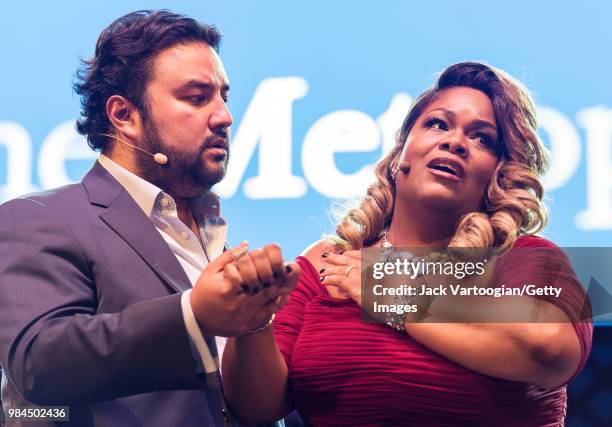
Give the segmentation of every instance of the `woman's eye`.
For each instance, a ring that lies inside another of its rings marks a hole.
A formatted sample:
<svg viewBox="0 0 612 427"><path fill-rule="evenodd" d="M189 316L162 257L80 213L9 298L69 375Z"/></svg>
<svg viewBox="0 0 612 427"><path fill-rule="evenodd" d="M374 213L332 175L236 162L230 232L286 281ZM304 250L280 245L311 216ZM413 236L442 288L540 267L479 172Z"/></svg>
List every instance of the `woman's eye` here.
<svg viewBox="0 0 612 427"><path fill-rule="evenodd" d="M483 134L479 134L474 136L474 139L480 143L486 146L492 147L494 145L494 141L490 136Z"/></svg>
<svg viewBox="0 0 612 427"><path fill-rule="evenodd" d="M425 123L426 128L432 129L443 130L448 130L448 127L444 121L440 119L434 118L430 118L432 119L428 119Z"/></svg>

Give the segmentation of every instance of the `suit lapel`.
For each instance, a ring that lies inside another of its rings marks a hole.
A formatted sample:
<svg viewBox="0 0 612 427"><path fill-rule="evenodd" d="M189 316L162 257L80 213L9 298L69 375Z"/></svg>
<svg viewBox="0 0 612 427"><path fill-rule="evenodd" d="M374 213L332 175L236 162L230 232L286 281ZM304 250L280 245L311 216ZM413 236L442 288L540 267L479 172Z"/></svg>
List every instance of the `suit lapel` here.
<svg viewBox="0 0 612 427"><path fill-rule="evenodd" d="M99 217L123 239L124 239L152 270L175 292L181 292L192 287L186 274L174 255L155 227L125 189L97 162L92 169L82 181L90 198L91 203L107 208Z"/></svg>

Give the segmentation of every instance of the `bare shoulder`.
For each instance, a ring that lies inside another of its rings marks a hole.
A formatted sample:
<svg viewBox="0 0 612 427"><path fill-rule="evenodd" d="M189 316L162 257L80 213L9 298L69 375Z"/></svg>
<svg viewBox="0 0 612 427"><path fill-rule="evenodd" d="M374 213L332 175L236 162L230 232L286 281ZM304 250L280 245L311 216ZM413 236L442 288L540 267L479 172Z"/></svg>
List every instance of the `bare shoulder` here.
<svg viewBox="0 0 612 427"><path fill-rule="evenodd" d="M317 271L324 267L324 265L321 256L322 252L334 252L335 250L333 245L328 241L323 239L313 243L304 250L301 255L310 261Z"/></svg>

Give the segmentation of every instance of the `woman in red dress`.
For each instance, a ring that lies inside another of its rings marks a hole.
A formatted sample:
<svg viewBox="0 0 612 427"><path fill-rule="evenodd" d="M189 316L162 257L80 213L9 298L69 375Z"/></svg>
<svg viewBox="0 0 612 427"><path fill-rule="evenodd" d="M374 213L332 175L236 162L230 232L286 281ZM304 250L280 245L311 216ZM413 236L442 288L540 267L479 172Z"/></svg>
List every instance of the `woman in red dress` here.
<svg viewBox="0 0 612 427"><path fill-rule="evenodd" d="M280 418L295 407L308 425L497 426L562 426L566 415L566 383L583 368L591 347L592 323L576 315L576 303L585 297L565 256L554 244L533 234L545 227L546 217L542 202L543 190L539 179L546 167L546 154L536 132L535 108L525 88L504 72L483 64L470 62L452 65L443 72L436 84L417 99L401 127L395 148L377 165L377 179L359 206L348 211L332 239L316 243L297 259L303 273L286 306L278 314L272 327L229 340L222 364L226 395L237 415L250 424ZM516 248L546 248L559 256L554 270L539 257L523 257L519 266L500 257L493 268L494 283L504 283L506 287L520 286L536 272L541 282L562 289L559 298L538 300L556 322L518 323L444 323L444 316L436 314L435 299L418 323L405 316L390 325L362 321L360 249L382 247L453 247Z"/></svg>

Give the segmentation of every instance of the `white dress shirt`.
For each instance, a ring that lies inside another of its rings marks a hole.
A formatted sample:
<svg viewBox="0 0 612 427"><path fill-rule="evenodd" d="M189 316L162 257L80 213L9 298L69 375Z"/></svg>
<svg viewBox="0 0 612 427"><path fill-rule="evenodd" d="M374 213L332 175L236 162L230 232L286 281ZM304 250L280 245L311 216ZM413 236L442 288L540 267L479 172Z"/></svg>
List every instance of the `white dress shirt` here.
<svg viewBox="0 0 612 427"><path fill-rule="evenodd" d="M193 286L210 260L214 259L222 253L227 231L227 224L220 215L220 206L218 197L211 192L191 202L190 206L199 228L199 238L179 219L176 204L172 197L153 184L132 173L101 153L98 161L126 190L151 221L177 259ZM219 367L219 357L213 357L194 316L189 298L191 289L182 293L181 308L187 332L199 354L204 370L208 373L216 372ZM222 354L226 339L216 337L218 354Z"/></svg>

